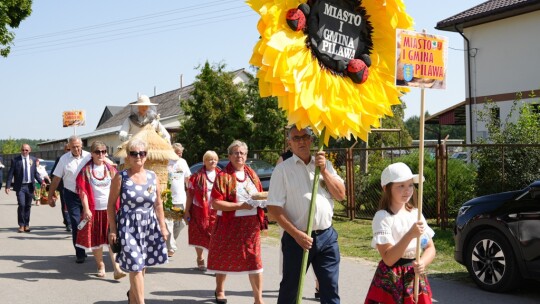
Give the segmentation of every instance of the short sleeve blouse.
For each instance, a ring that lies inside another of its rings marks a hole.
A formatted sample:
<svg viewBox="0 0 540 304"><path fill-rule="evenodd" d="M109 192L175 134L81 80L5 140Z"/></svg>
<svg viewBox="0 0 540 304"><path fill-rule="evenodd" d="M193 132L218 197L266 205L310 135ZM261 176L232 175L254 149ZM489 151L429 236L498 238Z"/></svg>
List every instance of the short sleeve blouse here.
<svg viewBox="0 0 540 304"><path fill-rule="evenodd" d="M379 210L375 215L372 223L373 235L371 246L376 249L378 244L389 244L394 245L408 232L411 227L417 220L418 209L414 208L410 211L404 209L394 215L391 214L385 210ZM408 245L402 257L405 258L414 258L416 250L416 239L413 239ZM427 240L432 239L435 233L428 225L423 215L421 216L426 228L421 238Z"/></svg>

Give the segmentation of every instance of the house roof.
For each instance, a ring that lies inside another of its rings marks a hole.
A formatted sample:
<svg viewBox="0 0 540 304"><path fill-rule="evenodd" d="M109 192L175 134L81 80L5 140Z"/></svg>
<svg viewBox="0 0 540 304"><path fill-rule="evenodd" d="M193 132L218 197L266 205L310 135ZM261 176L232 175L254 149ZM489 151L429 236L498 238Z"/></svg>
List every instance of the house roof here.
<svg viewBox="0 0 540 304"><path fill-rule="evenodd" d="M425 119L425 124L453 125L466 125L466 101L463 101L439 112L432 115Z"/></svg>
<svg viewBox="0 0 540 304"><path fill-rule="evenodd" d="M162 115L161 119L172 116L178 117L182 112L179 102L180 99L186 99L190 96L193 89L193 85L189 85L181 88L170 91L154 96L150 97L150 101L157 104L157 113ZM122 125L125 119L130 115L131 111L130 104L137 102L134 101L123 107L118 113L96 128L96 131Z"/></svg>
<svg viewBox="0 0 540 304"><path fill-rule="evenodd" d="M124 108L121 106L106 106L104 110L96 128L97 128L102 124L112 117Z"/></svg>
<svg viewBox="0 0 540 304"><path fill-rule="evenodd" d="M438 22L435 28L439 30L457 32L456 27L460 29L475 26L481 24L516 16L538 10L540 10L540 0L490 0L476 6L448 18Z"/></svg>

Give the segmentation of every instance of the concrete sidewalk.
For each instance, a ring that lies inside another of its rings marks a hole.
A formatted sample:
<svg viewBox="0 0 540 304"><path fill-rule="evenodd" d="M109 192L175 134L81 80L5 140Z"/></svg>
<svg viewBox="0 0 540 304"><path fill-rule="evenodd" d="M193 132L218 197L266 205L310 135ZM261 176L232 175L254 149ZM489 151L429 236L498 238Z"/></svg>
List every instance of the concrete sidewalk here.
<svg viewBox="0 0 540 304"><path fill-rule="evenodd" d="M0 303L18 304L127 303L126 292L129 288L129 282L127 277L117 281L113 279L109 257L106 252L105 260L108 273L105 278L96 278L96 265L91 255L84 264L76 264L70 233L66 232L63 225L59 207L39 206L32 206L31 227L32 231L28 233L17 233L16 200L13 190L8 197L2 188L0 195ZM214 303L215 277L196 270L196 257L194 249L186 246L187 229L183 230L179 238L179 250L169 263L162 266L149 268L145 280L145 296L147 304L166 303ZM482 291L471 282L456 282L430 277L435 303L540 303L540 291L537 287L537 282L530 282L520 289L510 294L491 293ZM340 269L340 289L341 303L348 304L363 303L375 269L375 263L364 261L360 259L342 258ZM279 263L279 246L277 239L264 237L262 246L264 271L264 297L267 304L276 303L281 276L278 271ZM253 303L250 284L247 275L228 276L226 283L226 293L229 303L238 304ZM314 281L312 272L308 270L303 303L319 303L313 298L314 290Z"/></svg>
<svg viewBox="0 0 540 304"><path fill-rule="evenodd" d="M109 256L105 253L107 273L105 278L96 278L96 265L91 254L84 264L76 264L70 233L64 230L59 206L52 208L48 206L33 206L31 216L31 233L18 233L17 229L15 192L11 191L8 197L2 188L0 198L0 283L2 287L0 293L0 303L53 303L57 304L70 303L126 303L126 292L129 288L129 282L127 277L117 281L113 279ZM145 278L145 291L146 303L214 303L215 277L196 270L196 257L194 249L187 246L187 229L183 229L179 239L180 248L168 264L156 267L150 267ZM340 292L342 303L359 303L363 301L375 268L375 264L344 258L341 263ZM264 297L267 304L276 302L281 277L278 271L279 263L278 239L263 237ZM247 275L230 275L226 282L226 293L229 303L253 303L250 284ZM315 303L313 274L309 270L304 289L305 303Z"/></svg>

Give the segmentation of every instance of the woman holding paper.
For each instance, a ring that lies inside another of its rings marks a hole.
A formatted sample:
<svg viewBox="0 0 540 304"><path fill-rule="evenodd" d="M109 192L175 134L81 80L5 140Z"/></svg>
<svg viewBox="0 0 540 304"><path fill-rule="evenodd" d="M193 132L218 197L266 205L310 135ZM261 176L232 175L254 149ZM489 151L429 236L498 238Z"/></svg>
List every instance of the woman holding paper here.
<svg viewBox="0 0 540 304"><path fill-rule="evenodd" d="M236 140L228 147L229 164L216 177L211 196L212 207L217 210L217 222L211 238L207 264L208 271L216 273L216 282L215 299L217 303L227 303L224 290L224 285L227 274L248 274L254 298L256 304L264 303L262 297L263 272L261 253L260 231L264 221L264 212L260 207L261 201L252 200L252 196L262 191L262 185L255 171L245 164L248 148L244 142Z"/></svg>

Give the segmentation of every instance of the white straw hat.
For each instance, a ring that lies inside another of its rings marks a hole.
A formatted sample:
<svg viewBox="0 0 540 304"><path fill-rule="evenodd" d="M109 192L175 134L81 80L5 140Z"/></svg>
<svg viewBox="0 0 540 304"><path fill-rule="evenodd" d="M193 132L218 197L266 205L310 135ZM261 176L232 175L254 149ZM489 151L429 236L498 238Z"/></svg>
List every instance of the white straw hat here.
<svg viewBox="0 0 540 304"><path fill-rule="evenodd" d="M381 175L381 186L384 186L390 183L399 182L403 182L412 179L415 184L419 182L419 174L413 174L409 167L405 163L399 162L390 165L384 169Z"/></svg>
<svg viewBox="0 0 540 304"><path fill-rule="evenodd" d="M137 101L137 102L130 104L133 106L151 106L156 105L158 104L151 103L149 97L145 95L140 95Z"/></svg>

